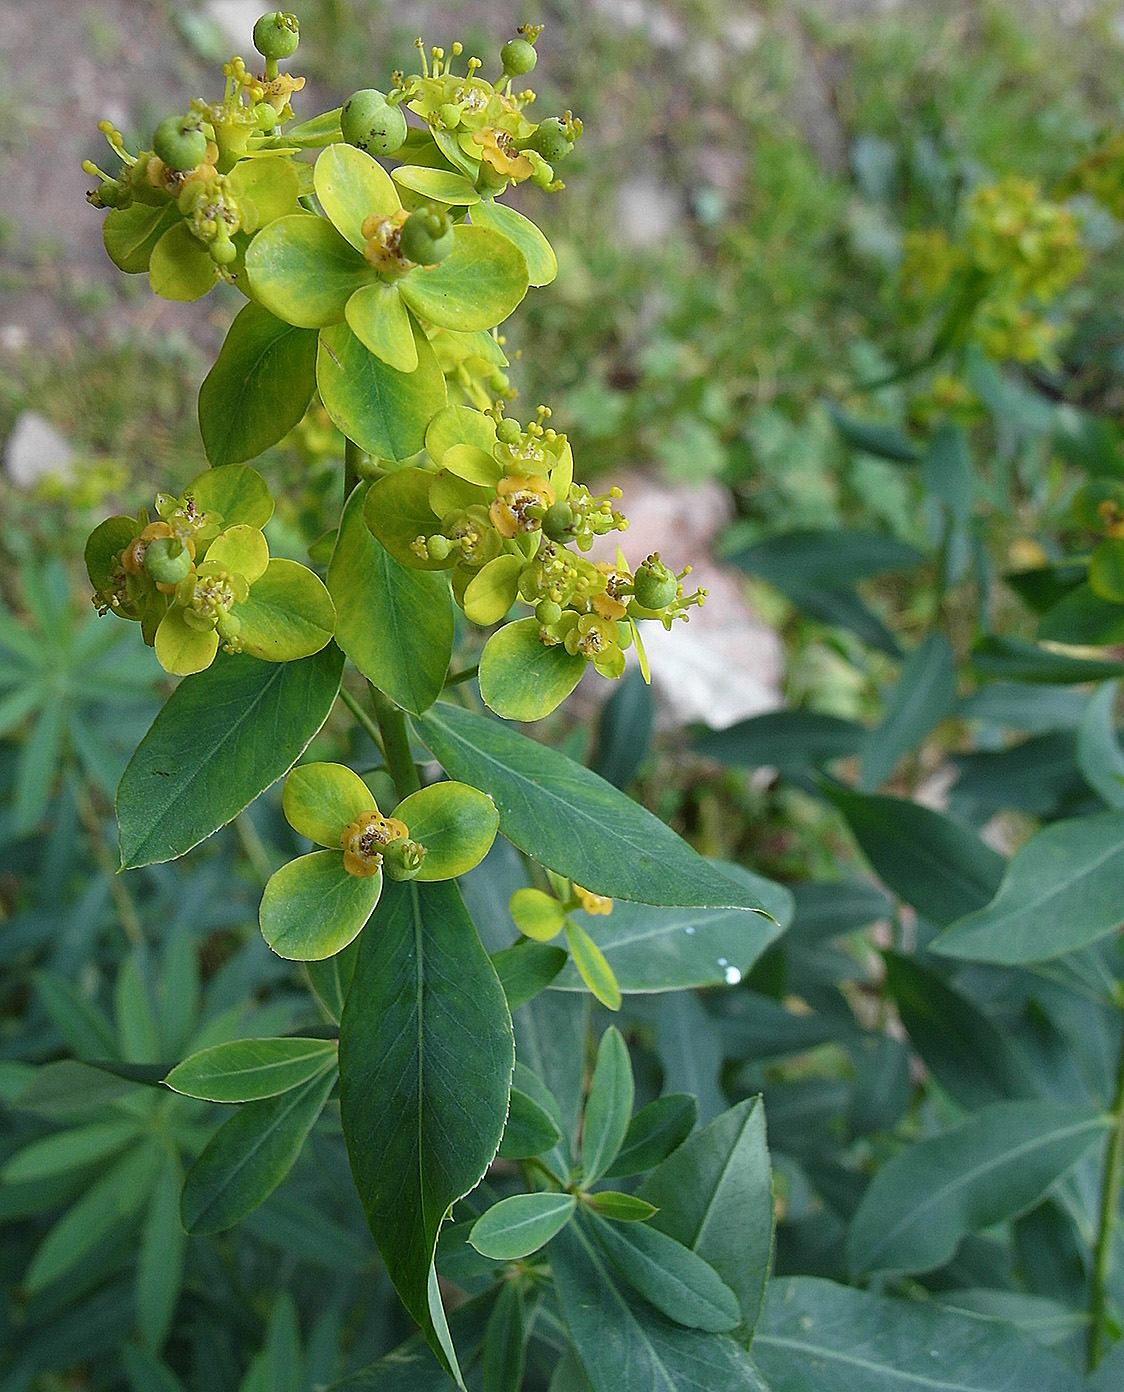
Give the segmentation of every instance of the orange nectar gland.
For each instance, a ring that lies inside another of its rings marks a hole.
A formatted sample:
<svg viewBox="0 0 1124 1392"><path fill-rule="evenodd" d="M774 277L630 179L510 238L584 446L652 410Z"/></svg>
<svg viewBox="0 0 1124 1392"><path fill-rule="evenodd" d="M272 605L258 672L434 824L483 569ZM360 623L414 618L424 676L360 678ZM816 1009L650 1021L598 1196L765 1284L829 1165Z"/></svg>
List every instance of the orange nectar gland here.
<svg viewBox="0 0 1124 1392"><path fill-rule="evenodd" d="M520 533L530 532L540 527L545 511L556 502L554 489L546 479L536 475L524 477L504 476L496 486L497 498L489 507L489 516L497 531L506 539L512 539Z"/></svg>
<svg viewBox="0 0 1124 1392"><path fill-rule="evenodd" d="M343 861L345 870L351 875L361 878L374 876L381 870L383 862L383 849L393 841L410 838L408 828L400 819L384 817L377 809L363 814L345 827L340 835L340 844L344 852Z"/></svg>
<svg viewBox="0 0 1124 1392"><path fill-rule="evenodd" d="M585 912L591 915L610 915L613 909L614 903L612 898L594 893L574 883L572 886L574 897Z"/></svg>
<svg viewBox="0 0 1124 1392"><path fill-rule="evenodd" d="M1097 506L1097 512L1104 524L1105 536L1111 539L1117 539L1124 538L1124 514L1121 510L1119 503L1113 499L1104 499Z"/></svg>
<svg viewBox="0 0 1124 1392"><path fill-rule="evenodd" d="M402 271L404 264L400 251L401 230L409 215L405 209L401 209L389 216L369 215L361 225L361 232L366 241L362 252L366 260L377 270L383 272Z"/></svg>

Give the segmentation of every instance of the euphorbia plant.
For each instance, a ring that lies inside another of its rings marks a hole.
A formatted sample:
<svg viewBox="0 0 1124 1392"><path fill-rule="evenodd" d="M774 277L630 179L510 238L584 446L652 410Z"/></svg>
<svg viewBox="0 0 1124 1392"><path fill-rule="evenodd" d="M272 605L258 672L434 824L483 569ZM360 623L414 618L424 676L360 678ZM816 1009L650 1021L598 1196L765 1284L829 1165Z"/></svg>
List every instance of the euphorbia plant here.
<svg viewBox="0 0 1124 1392"><path fill-rule="evenodd" d="M542 406L525 424L503 407L514 396L497 327L557 266L545 236L499 197L525 179L550 192L582 126L572 115L532 120L533 93L517 85L536 65L534 27L505 43L494 80L460 48L422 50L421 71L354 94L341 108L295 122L290 102L305 84L277 66L297 53L298 21L277 11L254 27L263 71L231 59L223 97L161 121L150 149L134 154L106 127L123 167L93 190L111 257L167 298L196 299L224 279L247 297L200 392L199 423L211 468L146 514L108 519L93 532L85 554L98 610L136 621L167 672L185 676L130 762L117 796L123 866L177 857L229 820L283 774L285 817L315 848L272 874L260 902L261 933L276 954L302 964L339 1048L339 1108L356 1184L389 1275L446 1374L463 1381L438 1275L476 1297L457 1315L471 1356L483 1336L484 1385L515 1388L539 1308L571 1324L576 1355L596 1387L607 1386L582 1323L582 1284L604 1280L631 1322L660 1319L661 1360L752 1380L744 1346L726 1332L753 1329L763 1287L769 1242L739 1271L676 1225L677 1201L600 1188L611 1175L639 1175L678 1150L695 1118L688 1098L631 1116L632 1074L622 1036L611 1030L600 1044L578 1151L574 1123L517 1051L511 1014L559 979L617 1010L624 992L654 987L610 965L614 901L715 910L718 956L683 976L694 925L655 971L656 988L736 981L772 936L789 903L777 886L708 861L609 783L495 718L537 721L565 700L589 665L603 678L622 676L647 620L670 625L700 601L654 554L637 565L587 558L595 538L627 528L617 489L597 498L575 479L572 449ZM190 1232L218 1231L242 1218L283 1179L329 1096L336 1051L288 1038L207 1048L177 1066L166 1085L195 1097L243 1104L204 1148L186 1178L181 1213ZM266 480L246 463L280 441L303 417L315 393L346 441L342 512L333 537L313 550L325 573L270 555L264 532L274 506ZM297 761L340 697L382 754L381 769ZM485 858L498 831L523 854L517 884L492 871L499 908L474 924L455 882ZM760 1108L731 1121L753 1155L739 1202L757 1206L756 1231L772 1231ZM480 710L466 671L451 673L457 606L473 624L492 629L479 662ZM526 1187L474 1223L490 1192L483 1189L441 1237L454 1206L478 1186L498 1154ZM527 1259L549 1240L555 1271ZM638 1291L661 1316L629 1313Z"/></svg>

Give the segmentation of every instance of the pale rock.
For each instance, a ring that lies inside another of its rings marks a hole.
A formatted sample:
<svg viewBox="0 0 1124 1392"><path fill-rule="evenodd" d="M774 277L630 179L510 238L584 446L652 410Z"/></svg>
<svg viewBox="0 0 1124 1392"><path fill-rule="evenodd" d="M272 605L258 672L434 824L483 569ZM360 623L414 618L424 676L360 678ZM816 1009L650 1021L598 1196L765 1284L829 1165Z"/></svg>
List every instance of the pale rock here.
<svg viewBox="0 0 1124 1392"><path fill-rule="evenodd" d="M260 0L207 0L204 11L222 30L236 50L244 53L248 61L253 57L252 40L253 27L257 19L270 8Z"/></svg>
<svg viewBox="0 0 1124 1392"><path fill-rule="evenodd" d="M628 245L638 248L656 245L667 238L674 230L682 218L682 205L680 193L654 175L641 174L624 181L617 190L616 201L621 236Z"/></svg>
<svg viewBox="0 0 1124 1392"><path fill-rule="evenodd" d="M5 445L3 458L5 474L16 486L30 489L46 478L56 478L69 483L73 478L73 451L69 443L45 418L30 410L20 413Z"/></svg>

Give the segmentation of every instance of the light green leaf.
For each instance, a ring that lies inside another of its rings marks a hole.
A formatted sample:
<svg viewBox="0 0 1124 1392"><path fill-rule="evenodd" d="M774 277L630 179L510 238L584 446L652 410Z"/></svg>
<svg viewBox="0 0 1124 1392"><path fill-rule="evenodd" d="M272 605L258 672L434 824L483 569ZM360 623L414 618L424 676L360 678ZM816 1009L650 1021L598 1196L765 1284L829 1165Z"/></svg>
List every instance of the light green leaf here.
<svg viewBox="0 0 1124 1392"><path fill-rule="evenodd" d="M435 464L442 467L445 452L454 446L463 445L473 447L490 456L497 442L495 420L477 409L458 404L448 406L436 414L426 430L425 448Z"/></svg>
<svg viewBox="0 0 1124 1392"><path fill-rule="evenodd" d="M1116 810L1055 823L1036 834L1014 854L992 903L952 924L931 949L949 956L1009 965L1052 960L1118 930L1124 917L1119 894L1124 875L1124 811Z"/></svg>
<svg viewBox="0 0 1124 1392"><path fill-rule="evenodd" d="M137 274L148 270L154 247L168 229L182 218L174 205L166 204L155 206L135 202L126 209L109 209L103 224L103 241L109 257L119 269L126 273Z"/></svg>
<svg viewBox="0 0 1124 1392"><path fill-rule="evenodd" d="M373 456L393 461L406 460L423 449L426 426L433 415L445 405L447 389L432 348L416 324L412 326L419 365L410 373L399 372L369 351L345 324L337 324L322 331L317 363L317 384L325 407L339 430Z"/></svg>
<svg viewBox="0 0 1124 1392"><path fill-rule="evenodd" d="M712 1268L689 1248L645 1223L616 1226L593 1214L590 1221L595 1238L619 1273L657 1309L678 1324L714 1332L723 1332L738 1326L740 1315L737 1299Z"/></svg>
<svg viewBox="0 0 1124 1392"><path fill-rule="evenodd" d="M568 959L565 949L524 939L512 947L495 953L491 959L499 977L510 1009L514 1010L532 999L552 983Z"/></svg>
<svg viewBox="0 0 1124 1392"><path fill-rule="evenodd" d="M425 846L427 853L416 879L422 881L447 880L466 873L480 863L492 845L498 828L498 814L491 799L475 788L461 783L445 781L424 788L410 795L395 808L394 815L405 823L412 839Z"/></svg>
<svg viewBox="0 0 1124 1392"><path fill-rule="evenodd" d="M195 301L208 293L216 284L216 265L203 243L193 235L184 221L180 219L174 222L159 238L152 250L148 268L150 286L154 293L162 298L180 302Z"/></svg>
<svg viewBox="0 0 1124 1392"><path fill-rule="evenodd" d="M497 1151L505 1121L515 1052L510 1017L500 985L454 884L387 883L370 931L363 935L357 968L344 1008L340 1037L341 1118L356 1183L370 1227L398 1293L444 1363L453 1367L436 1326L430 1302L430 1279L438 1232L453 1203L476 1186Z"/></svg>
<svg viewBox="0 0 1124 1392"><path fill-rule="evenodd" d="M766 1145L764 1108L759 1098L749 1098L719 1116L673 1151L642 1184L637 1195L658 1207L652 1225L700 1255L736 1294L745 1326L752 1331L758 1319L772 1255L774 1212L768 1151Z"/></svg>
<svg viewBox="0 0 1124 1392"><path fill-rule="evenodd" d="M345 316L348 326L366 348L391 367L403 373L412 373L418 365L418 356L409 314L396 286L378 282L357 290L346 303Z"/></svg>
<svg viewBox="0 0 1124 1392"><path fill-rule="evenodd" d="M246 270L253 297L260 305L281 320L298 327L319 328L342 322L349 297L358 289L377 280L377 274L360 253L345 240L328 220L305 212L278 219L256 234L246 254Z"/></svg>
<svg viewBox="0 0 1124 1392"><path fill-rule="evenodd" d="M314 190L323 210L338 232L361 253L367 240L362 233L362 225L368 216L387 217L398 211L401 201L389 176L369 154L344 142L327 146L317 159L314 170Z"/></svg>
<svg viewBox="0 0 1124 1392"><path fill-rule="evenodd" d="M445 575L401 565L369 530L364 511L370 486L362 483L347 500L326 580L337 611L337 641L360 672L397 704L415 714L428 709L438 697L447 674L454 641L453 602Z"/></svg>
<svg viewBox="0 0 1124 1392"><path fill-rule="evenodd" d="M943 1134L921 1140L898 1153L878 1171L865 1194L847 1235L847 1259L854 1273L884 1270L919 1272L935 1269L951 1258L964 1237L1030 1209L1071 1169L1104 1134L1106 1119L1086 1109L1048 1102L1012 1101L985 1106Z"/></svg>
<svg viewBox="0 0 1124 1392"><path fill-rule="evenodd" d="M176 605L169 609L160 621L155 637L155 652L160 665L170 674L184 676L194 675L210 667L218 651L219 639L215 629L199 630L186 623L184 609Z"/></svg>
<svg viewBox="0 0 1124 1392"><path fill-rule="evenodd" d="M187 1174L181 1200L181 1218L188 1233L214 1233L233 1226L265 1200L284 1179L295 1162L336 1081L336 1069L328 1068L302 1085L272 1098L246 1103L218 1129Z"/></svg>
<svg viewBox="0 0 1124 1392"><path fill-rule="evenodd" d="M463 175L439 168L413 165L402 165L393 170L392 175L394 183L428 200L453 206L470 206L480 202L480 196L470 180Z"/></svg>
<svg viewBox="0 0 1124 1392"><path fill-rule="evenodd" d="M208 559L229 571L242 576L251 586L263 575L269 563L268 545L262 532L258 529L243 525L236 525L225 530L211 542L207 552Z"/></svg>
<svg viewBox="0 0 1124 1392"><path fill-rule="evenodd" d="M264 479L253 469L243 464L234 463L215 467L206 470L190 482L185 491L193 497L198 507L205 511L218 513L225 526L242 525L263 529L274 513L274 502Z"/></svg>
<svg viewBox="0 0 1124 1392"><path fill-rule="evenodd" d="M587 1208L601 1217L617 1222L627 1223L638 1222L647 1222L657 1211L653 1205L631 1194L617 1191L601 1190L593 1194L586 1195L583 1200Z"/></svg>
<svg viewBox="0 0 1124 1392"><path fill-rule="evenodd" d="M223 1103L240 1103L274 1096L303 1084L336 1059L337 1041L291 1037L240 1040L213 1046L190 1056L172 1070L165 1081L172 1090L187 1096Z"/></svg>
<svg viewBox="0 0 1124 1392"><path fill-rule="evenodd" d="M259 155L251 159L241 159L228 176L235 196L249 198L256 216L255 230L285 215L299 211L298 199L300 183L297 167L290 159L280 156L266 157Z"/></svg>
<svg viewBox="0 0 1124 1392"><path fill-rule="evenodd" d="M381 871L372 876L354 876L344 869L342 851L326 850L299 857L275 872L266 885L258 915L262 933L270 948L283 958L300 961L319 960L330 957L348 945L363 928L378 901L383 879Z"/></svg>
<svg viewBox="0 0 1124 1392"><path fill-rule="evenodd" d="M488 626L500 622L517 599L519 577L526 563L525 557L505 553L486 563L471 580L465 590L462 606L467 617L473 622L483 626ZM463 446L455 446L446 453L446 459L472 448ZM457 471L454 462L450 467L460 478L466 475ZM491 464L491 456L483 456L482 451L474 451Z"/></svg>
<svg viewBox="0 0 1124 1392"><path fill-rule="evenodd" d="M561 1131L549 1113L525 1092L514 1086L511 1091L508 1118L498 1153L501 1158L518 1159L545 1154L556 1146L562 1137Z"/></svg>
<svg viewBox="0 0 1124 1392"><path fill-rule="evenodd" d="M629 1126L634 1094L633 1076L627 1046L618 1030L611 1026L602 1034L584 1116L582 1139L582 1183L587 1188L603 1176L618 1154Z"/></svg>
<svg viewBox="0 0 1124 1392"><path fill-rule="evenodd" d="M528 617L505 625L494 633L484 646L479 665L480 695L488 707L506 719L528 722L539 720L555 709L574 689L584 673L587 663L581 654L571 655L562 644L547 645L540 641L540 623L536 617Z"/></svg>
<svg viewBox="0 0 1124 1392"><path fill-rule="evenodd" d="M345 827L364 813L375 809L375 797L364 781L351 769L341 764L316 762L296 766L287 777L283 792L283 808L285 816L294 830L317 844L334 850L340 848L340 837Z"/></svg>
<svg viewBox="0 0 1124 1392"><path fill-rule="evenodd" d="M300 663L266 664L249 657L221 656L210 669L182 683L170 698L130 761L117 792L123 868L167 861L184 853L231 819L292 766L324 722L338 694L343 658L337 647L332 646ZM268 741L253 737L254 730L270 729Z"/></svg>
<svg viewBox="0 0 1124 1392"><path fill-rule="evenodd" d="M622 994L611 967L600 950L586 931L577 923L567 917L563 925L567 944L573 964L588 990L608 1009L614 1011L619 1010L622 1002Z"/></svg>
<svg viewBox="0 0 1124 1392"><path fill-rule="evenodd" d="M237 606L235 611L240 623L239 640L246 654L269 661L286 663L315 655L332 640L336 617L334 607L328 591L313 571L293 561L275 558L270 560L264 574L254 582L248 599Z"/></svg>
<svg viewBox="0 0 1124 1392"><path fill-rule="evenodd" d="M576 1199L573 1194L540 1192L515 1195L492 1206L473 1226L469 1239L478 1252L495 1260L512 1261L528 1256L546 1244L568 1223L576 1208Z"/></svg>
<svg viewBox="0 0 1124 1392"><path fill-rule="evenodd" d="M765 910L758 896L703 859L665 825L605 781L556 751L518 734L492 718L443 703L415 721L419 734L452 777L482 789L493 797L500 815L500 830L525 853L594 892L629 900Z"/></svg>
<svg viewBox="0 0 1124 1392"><path fill-rule="evenodd" d="M414 467L395 470L369 487L364 512L367 526L380 543L399 564L409 569L433 570L446 569L446 562L433 559L422 559L411 549L418 536L430 536L439 530L440 521L429 505L430 490L436 476L431 471Z"/></svg>
<svg viewBox="0 0 1124 1392"><path fill-rule="evenodd" d="M510 241L489 229L461 224L454 228L456 246L452 253L435 266L415 268L398 282L402 297L408 306L424 320L454 330L492 329L509 316L527 294L528 282L527 264L520 250Z"/></svg>
<svg viewBox="0 0 1124 1392"><path fill-rule="evenodd" d="M552 283L557 273L557 260L549 241L534 223L515 210L492 200L484 200L472 209L471 218L475 225L488 227L504 236L518 247L527 262L530 284L537 287Z"/></svg>
<svg viewBox="0 0 1124 1392"><path fill-rule="evenodd" d="M317 337L313 330L290 326L255 303L249 303L236 316L217 359L200 387L198 410L200 428L207 456L213 465L224 465L254 458L278 442L301 421L314 389Z"/></svg>
<svg viewBox="0 0 1124 1392"><path fill-rule="evenodd" d="M753 1345L753 1356L773 1392L869 1392L1011 1392L1014 1388L1037 1392L1083 1392L1084 1380L1033 1342L999 1321L974 1318L948 1311L932 1301L892 1300L816 1278L774 1279Z"/></svg>

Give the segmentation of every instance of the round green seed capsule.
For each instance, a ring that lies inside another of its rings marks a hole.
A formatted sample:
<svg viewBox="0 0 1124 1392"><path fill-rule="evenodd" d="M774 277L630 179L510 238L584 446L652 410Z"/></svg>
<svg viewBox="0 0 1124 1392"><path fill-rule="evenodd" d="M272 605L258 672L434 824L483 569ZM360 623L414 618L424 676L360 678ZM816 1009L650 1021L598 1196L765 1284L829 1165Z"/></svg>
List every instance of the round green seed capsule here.
<svg viewBox="0 0 1124 1392"><path fill-rule="evenodd" d="M516 38L504 44L501 49L500 56L505 74L513 76L520 76L528 74L535 68L537 61L537 53L532 44L521 38Z"/></svg>
<svg viewBox="0 0 1124 1392"><path fill-rule="evenodd" d="M510 418L504 418L498 422L496 430L497 438L501 443L511 446L518 444L522 437L522 431L517 421Z"/></svg>
<svg viewBox="0 0 1124 1392"><path fill-rule="evenodd" d="M535 607L535 616L540 624L548 628L560 621L563 612L560 605L550 600L543 600Z"/></svg>
<svg viewBox="0 0 1124 1392"><path fill-rule="evenodd" d="M375 89L362 89L351 96L341 109L341 131L346 142L372 155L390 155L397 151L406 139L407 127L405 118L399 106L388 103L385 94Z"/></svg>
<svg viewBox="0 0 1124 1392"><path fill-rule="evenodd" d="M401 230L399 242L400 255L405 259L424 266L434 265L445 259L455 248L455 239L452 220L446 211L429 206L419 208L408 217Z"/></svg>
<svg viewBox="0 0 1124 1392"><path fill-rule="evenodd" d="M207 154L207 137L194 117L168 117L159 124L154 135L153 150L157 157L170 169L181 172L195 170Z"/></svg>
<svg viewBox="0 0 1124 1392"><path fill-rule="evenodd" d="M550 163L555 163L566 158L573 148L573 144L560 120L554 116L540 123L528 142L529 146Z"/></svg>
<svg viewBox="0 0 1124 1392"><path fill-rule="evenodd" d="M420 870L426 854L426 847L411 839L405 838L395 838L382 849L383 869L389 878L399 881L409 880L416 877Z"/></svg>
<svg viewBox="0 0 1124 1392"><path fill-rule="evenodd" d="M559 543L563 543L574 535L574 513L568 502L560 499L550 506L543 517L541 525L543 533L549 540Z"/></svg>
<svg viewBox="0 0 1124 1392"><path fill-rule="evenodd" d="M156 537L148 543L144 557L144 568L150 578L159 584L176 585L188 576L192 568L192 559L186 548L175 537Z"/></svg>
<svg viewBox="0 0 1124 1392"><path fill-rule="evenodd" d="M646 609L655 610L661 609L674 600L678 592L678 578L653 555L637 568L634 579L634 592L637 602Z"/></svg>
<svg viewBox="0 0 1124 1392"><path fill-rule="evenodd" d="M299 43L299 22L294 14L276 11L264 14L256 21L253 31L253 43L258 52L268 60L287 59L295 53Z"/></svg>
<svg viewBox="0 0 1124 1392"><path fill-rule="evenodd" d="M218 265L223 266L231 264L238 256L236 245L228 238L219 237L211 244L209 249L212 260Z"/></svg>

